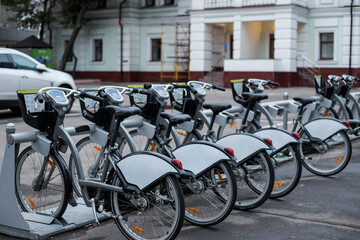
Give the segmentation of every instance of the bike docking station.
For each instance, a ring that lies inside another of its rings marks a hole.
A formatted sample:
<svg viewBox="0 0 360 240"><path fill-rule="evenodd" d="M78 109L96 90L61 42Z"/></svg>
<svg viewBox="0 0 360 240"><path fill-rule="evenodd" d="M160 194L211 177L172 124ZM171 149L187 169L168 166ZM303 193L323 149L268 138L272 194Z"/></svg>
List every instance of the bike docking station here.
<svg viewBox="0 0 360 240"><path fill-rule="evenodd" d="M73 207L69 206L60 220L50 216L26 212L21 211L17 200L15 188L15 169L16 161L21 143L32 142L32 148L43 155L49 152L50 148L49 140L45 136L38 132L22 133L15 133L15 124L9 123L6 127L6 147L0 175L0 233L14 237L26 239L48 239L50 236L90 225L94 224L94 216L91 208L87 207L80 197L77 201L77 206ZM102 220L106 219L106 216L98 214L98 218Z"/></svg>

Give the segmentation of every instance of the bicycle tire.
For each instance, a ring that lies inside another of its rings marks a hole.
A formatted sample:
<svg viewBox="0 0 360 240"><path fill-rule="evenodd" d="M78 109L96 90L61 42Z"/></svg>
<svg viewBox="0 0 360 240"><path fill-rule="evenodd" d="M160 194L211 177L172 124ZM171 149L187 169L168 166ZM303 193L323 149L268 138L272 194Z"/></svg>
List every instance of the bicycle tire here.
<svg viewBox="0 0 360 240"><path fill-rule="evenodd" d="M100 179L102 172L101 168L103 161L100 161L99 167L97 167L96 173L94 170L94 164L98 158L102 147L98 144L97 144L89 137L85 137L77 142L76 147L78 151L80 157L81 163L85 178L96 178ZM73 187L76 194L80 197L82 196L81 188L80 188L77 171L74 159L72 154L69 161L69 168L71 176Z"/></svg>
<svg viewBox="0 0 360 240"><path fill-rule="evenodd" d="M301 155L302 163L306 169L315 174L321 176L330 176L336 174L340 172L347 166L350 161L352 153L352 147L351 142L349 137L345 131L341 130L328 138L322 143L326 149L326 152L322 153L315 148L314 144L310 143L306 134L302 131L299 133L303 143L299 145L299 152Z"/></svg>
<svg viewBox="0 0 360 240"><path fill-rule="evenodd" d="M50 151L49 158L47 158L34 150L29 146L22 151L18 158L16 166L15 179L16 195L19 205L23 211L46 215L52 216L56 218L61 218L67 207L68 201L72 192L72 187L70 178L70 174L65 162L60 154L53 150ZM40 169L44 160L47 160L48 164L47 163L44 169L45 177L39 182L37 182Z"/></svg>
<svg viewBox="0 0 360 240"><path fill-rule="evenodd" d="M293 191L297 185L301 177L302 165L299 154L296 151L295 146L288 146L283 149L283 150L271 157L273 162L275 177L274 186L269 198L276 198L283 197L287 195Z"/></svg>
<svg viewBox="0 0 360 240"><path fill-rule="evenodd" d="M187 187L185 183L181 184L183 191L187 193L185 197L185 220L195 225L202 226L212 226L224 220L232 211L236 198L236 181L234 173L229 169L229 165L226 163L221 163L196 178L196 183L203 187L202 191L195 193ZM132 139L135 135L139 141L133 141L136 143L138 150L153 151L158 151L159 147L159 143L153 139L149 141L146 137L137 132L137 130L134 130L130 132ZM226 193L217 187L215 183L216 181L214 177L212 178L208 175L215 171L221 175L223 180L225 179L225 183L222 183L221 188L226 189ZM219 211L215 213L216 209L220 209Z"/></svg>
<svg viewBox="0 0 360 240"><path fill-rule="evenodd" d="M327 117L339 119L339 115L333 107L328 108L324 107L320 107L318 110L319 113L319 117Z"/></svg>
<svg viewBox="0 0 360 240"><path fill-rule="evenodd" d="M196 182L203 186L195 193L184 184L182 186L184 194L185 204L185 220L195 225L202 226L211 226L222 222L231 212L234 206L236 199L236 181L235 176L230 166L224 161L196 178Z"/></svg>
<svg viewBox="0 0 360 240"><path fill-rule="evenodd" d="M185 210L183 196L179 182L174 176L168 175L146 190L141 192L139 196L111 191L111 208L114 215L117 216L115 219L116 224L122 233L129 239L137 240L140 239L175 239L181 229L183 223ZM145 206L134 206L130 200L132 197L143 201ZM113 186L120 186L120 182L117 176L113 180ZM163 201L155 201L158 199L163 199ZM160 216L161 212L164 214Z"/></svg>
<svg viewBox="0 0 360 240"><path fill-rule="evenodd" d="M265 150L261 151L251 158L242 164L237 168L238 174L235 174L237 179L237 185L238 195L235 204L234 208L238 210L250 210L258 207L264 203L269 197L273 189L274 181L274 171L272 163L270 158Z"/></svg>

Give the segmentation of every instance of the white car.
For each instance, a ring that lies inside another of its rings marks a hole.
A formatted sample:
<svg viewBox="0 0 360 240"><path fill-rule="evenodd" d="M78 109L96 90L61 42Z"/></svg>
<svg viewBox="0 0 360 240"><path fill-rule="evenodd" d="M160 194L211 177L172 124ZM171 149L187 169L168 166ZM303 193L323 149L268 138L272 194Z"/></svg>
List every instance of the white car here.
<svg viewBox="0 0 360 240"><path fill-rule="evenodd" d="M0 109L5 109L9 108L14 111L18 112L19 108L17 94L17 90L37 90L41 88L50 86L76 89L76 86L71 75L63 72L48 68L33 58L19 51L8 48L0 48Z"/></svg>

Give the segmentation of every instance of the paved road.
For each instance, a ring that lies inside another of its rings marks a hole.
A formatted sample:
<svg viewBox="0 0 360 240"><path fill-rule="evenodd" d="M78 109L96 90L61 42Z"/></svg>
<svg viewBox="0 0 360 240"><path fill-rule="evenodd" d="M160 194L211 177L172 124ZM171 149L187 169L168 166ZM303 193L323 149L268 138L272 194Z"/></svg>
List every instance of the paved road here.
<svg viewBox="0 0 360 240"><path fill-rule="evenodd" d="M195 227L185 223L178 239L268 239L360 239L360 192L359 188L360 180L360 140L353 140L353 154L351 162L345 170L336 176L326 178L315 176L304 170L301 181L295 190L289 195L283 198L275 200L269 200L259 208L247 212L235 211L222 223L210 228ZM69 239L79 240L125 239L118 230L113 221L104 221L100 227L92 229L80 229L54 236L50 239L60 240ZM31 130L22 121L20 117L15 115L8 111L0 111L0 139L5 139L4 130L7 122L16 122L17 132L23 132ZM291 97L298 95L305 96L313 96L313 88L292 88L290 89L279 89L268 91L269 100L280 100L284 91L288 91ZM67 126L84 124L80 114L77 103L65 121ZM209 93L209 102L232 102L231 94L227 93ZM0 154L3 154L5 143L0 141ZM0 239L9 240L16 238L0 235Z"/></svg>

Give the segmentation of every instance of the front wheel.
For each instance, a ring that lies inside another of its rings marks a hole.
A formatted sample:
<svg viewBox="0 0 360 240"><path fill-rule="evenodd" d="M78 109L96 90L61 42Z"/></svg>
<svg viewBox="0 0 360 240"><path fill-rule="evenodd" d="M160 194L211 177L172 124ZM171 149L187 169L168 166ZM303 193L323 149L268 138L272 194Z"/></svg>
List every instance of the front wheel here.
<svg viewBox="0 0 360 240"><path fill-rule="evenodd" d="M265 151L261 151L251 158L239 166L238 168L234 169L237 181L237 189L238 193L234 208L238 210L248 210L256 208L263 204L269 197L273 189L274 181L274 169L270 158Z"/></svg>
<svg viewBox="0 0 360 240"><path fill-rule="evenodd" d="M302 142L299 146L299 150L302 157L302 162L306 169L313 173L317 175L324 176L328 176L336 174L342 171L348 164L350 160L352 152L352 146L349 137L345 131L339 131L330 137L320 143L310 141L308 137L304 132L300 132Z"/></svg>
<svg viewBox="0 0 360 240"><path fill-rule="evenodd" d="M232 212L236 198L236 180L233 172L230 166L225 162L219 164L196 178L196 180L183 185L183 189L185 201L185 219L192 224L202 226L210 226L221 222Z"/></svg>
<svg viewBox="0 0 360 240"><path fill-rule="evenodd" d="M113 214L116 216L115 221L121 232L129 239L175 239L179 232L182 226L184 218L184 200L180 185L176 178L173 176L166 176L157 182L157 183L143 191L138 195L132 195L123 193L113 192L111 194L111 205ZM115 177L112 185L121 187L119 178Z"/></svg>
<svg viewBox="0 0 360 240"><path fill-rule="evenodd" d="M45 157L31 148L32 147L28 147L21 152L16 166L15 179L16 195L19 204L23 211L47 215L57 218L61 217L65 211L68 203L68 200L72 192L71 182L69 173L65 163L61 156L57 152L51 151L49 156Z"/></svg>
<svg viewBox="0 0 360 240"><path fill-rule="evenodd" d="M296 146L290 146L288 145L282 150L275 154L271 155L271 159L273 163L274 168L275 176L274 186L270 196L272 198L277 198L285 196L294 190L298 183L301 177L302 166L299 154L296 153Z"/></svg>

